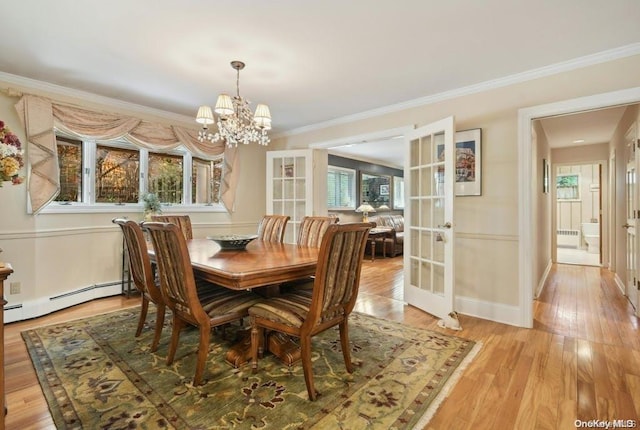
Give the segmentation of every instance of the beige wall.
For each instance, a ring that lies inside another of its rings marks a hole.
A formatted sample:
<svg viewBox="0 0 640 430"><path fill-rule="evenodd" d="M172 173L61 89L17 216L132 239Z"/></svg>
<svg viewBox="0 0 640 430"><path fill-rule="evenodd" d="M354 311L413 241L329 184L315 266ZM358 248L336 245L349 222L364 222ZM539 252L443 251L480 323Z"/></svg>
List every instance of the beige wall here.
<svg viewBox="0 0 640 430"><path fill-rule="evenodd" d="M482 197L458 197L455 203L457 235L456 248L456 292L460 310L468 304L468 313L493 318L493 313L517 311L519 300L518 170L517 127L518 109L640 86L640 74L630 72L640 69L640 56L634 56L508 86L369 118L284 136L273 142L278 149L306 147L311 144L401 127L424 125L450 115L456 115L456 129L482 128L483 150ZM538 208L534 239L534 275L541 276L548 261L549 237L536 243L537 233L550 234L550 222L544 218L549 212L549 196L537 199ZM536 175L540 174L538 166L546 150L542 148L532 155ZM529 179L542 182L537 176Z"/></svg>

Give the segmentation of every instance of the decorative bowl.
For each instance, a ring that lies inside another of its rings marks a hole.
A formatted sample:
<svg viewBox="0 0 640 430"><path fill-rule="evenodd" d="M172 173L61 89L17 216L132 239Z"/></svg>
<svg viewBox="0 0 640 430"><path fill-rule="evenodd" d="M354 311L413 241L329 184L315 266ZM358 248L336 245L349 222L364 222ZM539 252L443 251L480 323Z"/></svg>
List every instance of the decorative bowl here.
<svg viewBox="0 0 640 430"><path fill-rule="evenodd" d="M257 235L246 235L231 234L227 235L223 235L209 236L206 238L215 242L224 250L234 250L245 249L248 243L257 238Z"/></svg>

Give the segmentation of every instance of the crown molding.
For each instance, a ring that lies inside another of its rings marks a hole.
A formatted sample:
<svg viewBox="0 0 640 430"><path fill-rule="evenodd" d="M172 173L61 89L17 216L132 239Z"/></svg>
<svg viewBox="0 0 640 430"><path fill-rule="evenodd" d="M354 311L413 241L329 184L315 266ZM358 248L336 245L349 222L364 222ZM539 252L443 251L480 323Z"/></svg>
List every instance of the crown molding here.
<svg viewBox="0 0 640 430"><path fill-rule="evenodd" d="M175 122L190 123L194 122L194 118L179 114L128 102L80 90L73 89L50 83L7 73L0 71L0 82L21 87L18 89L9 88L13 93L17 93L21 90L35 90L64 97L75 98L118 110L123 110L151 115L166 119Z"/></svg>
<svg viewBox="0 0 640 430"><path fill-rule="evenodd" d="M283 132L273 136L275 138L291 136L357 121L371 118L412 108L419 107L507 86L590 66L640 54L640 42L639 42L562 62L542 67L496 79L436 94L415 99L338 118L327 121L309 125Z"/></svg>

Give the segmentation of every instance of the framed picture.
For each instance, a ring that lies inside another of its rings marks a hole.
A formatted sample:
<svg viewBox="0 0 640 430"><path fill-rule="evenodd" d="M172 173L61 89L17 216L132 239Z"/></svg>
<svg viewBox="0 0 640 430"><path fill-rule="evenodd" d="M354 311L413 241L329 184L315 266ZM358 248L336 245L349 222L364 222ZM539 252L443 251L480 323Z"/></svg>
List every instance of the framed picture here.
<svg viewBox="0 0 640 430"><path fill-rule="evenodd" d="M482 161L482 154L481 129L472 129L455 133L456 157L456 177L455 192L456 196L481 196Z"/></svg>
<svg viewBox="0 0 640 430"><path fill-rule="evenodd" d="M384 196L384 195L388 196L389 194L389 185L380 185L380 195Z"/></svg>
<svg viewBox="0 0 640 430"><path fill-rule="evenodd" d="M294 165L292 164L287 164L283 166L283 176L286 177L293 177L294 175Z"/></svg>

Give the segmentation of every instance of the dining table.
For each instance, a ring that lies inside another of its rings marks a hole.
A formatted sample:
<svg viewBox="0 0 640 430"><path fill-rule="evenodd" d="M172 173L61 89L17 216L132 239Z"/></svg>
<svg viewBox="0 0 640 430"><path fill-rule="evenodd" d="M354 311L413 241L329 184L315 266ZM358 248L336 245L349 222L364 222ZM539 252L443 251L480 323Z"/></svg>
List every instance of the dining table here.
<svg viewBox="0 0 640 430"><path fill-rule="evenodd" d="M318 248L302 246L294 244L278 243L259 240L253 240L242 249L223 249L212 240L199 238L186 241L194 273L197 277L230 289L238 290L253 289L260 293L259 287L269 287L311 276L315 274L318 257Z"/></svg>
<svg viewBox="0 0 640 430"><path fill-rule="evenodd" d="M270 297L279 293L279 285L283 283L308 278L315 274L319 252L318 248L292 244L253 240L244 249L223 249L214 241L202 238L195 238L186 241L191 263L195 277L234 290L251 290L266 297ZM288 338L274 334L273 340L268 338L266 348L288 365L299 360L300 355L298 345ZM237 368L250 360L250 337L248 331L226 352L226 362ZM151 260L155 260L153 247L150 243L148 247Z"/></svg>

